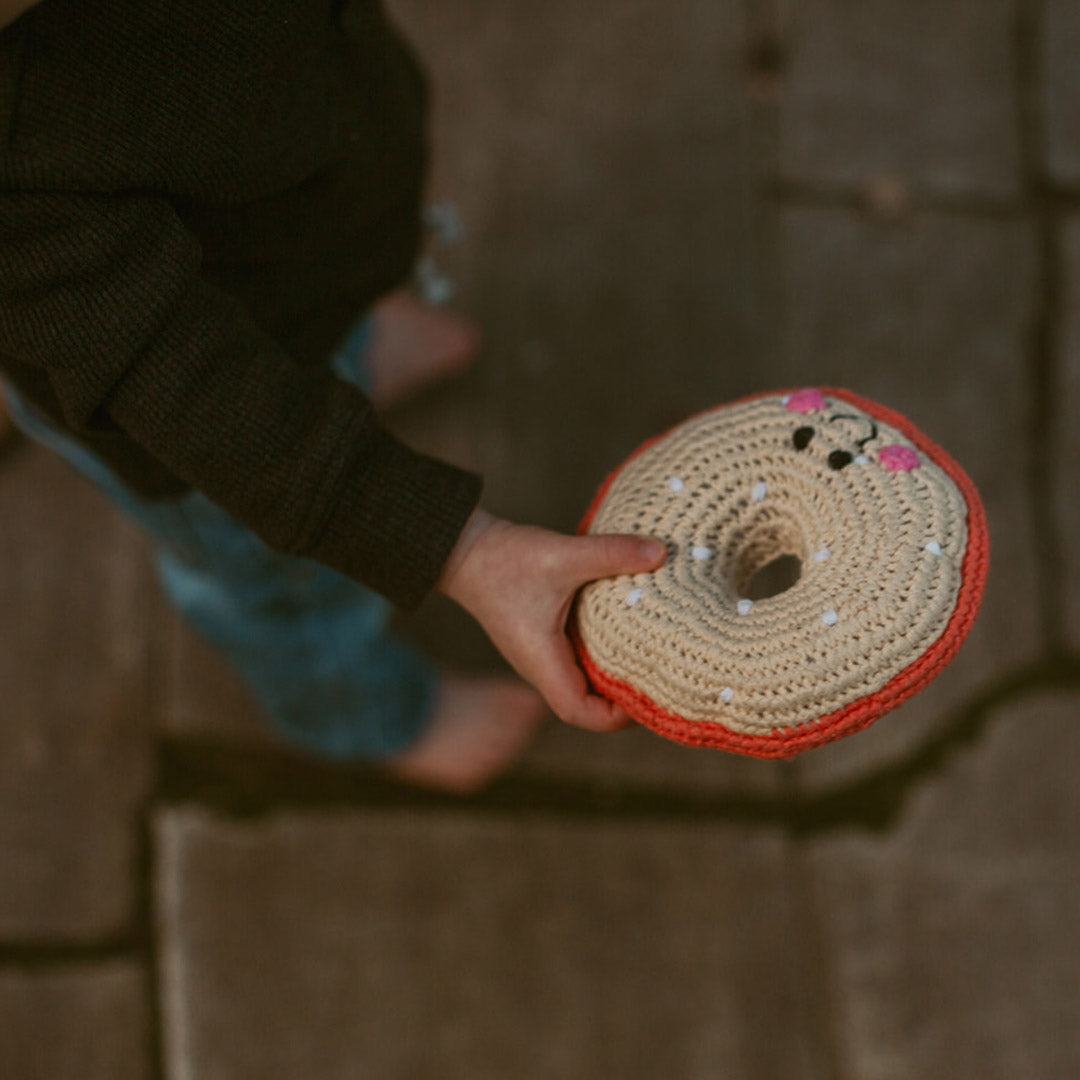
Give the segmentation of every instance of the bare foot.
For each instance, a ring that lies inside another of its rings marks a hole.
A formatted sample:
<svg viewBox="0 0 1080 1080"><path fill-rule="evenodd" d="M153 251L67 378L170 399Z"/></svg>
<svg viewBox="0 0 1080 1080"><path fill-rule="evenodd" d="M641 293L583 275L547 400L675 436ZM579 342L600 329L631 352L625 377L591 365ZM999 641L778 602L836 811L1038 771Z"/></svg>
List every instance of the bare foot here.
<svg viewBox="0 0 1080 1080"><path fill-rule="evenodd" d="M519 680L503 677L475 677L447 676L442 681L432 721L416 743L406 751L390 759L387 764L388 771L399 779L463 794L475 791L504 771L520 756L538 729L547 711L542 697Z"/></svg>
<svg viewBox="0 0 1080 1080"><path fill-rule="evenodd" d="M372 399L377 406L384 408L401 402L429 383L463 372L472 362L480 342L480 330L470 321L449 311L429 305L407 290L399 290L378 301L373 307L374 325L373 337L368 356L372 377Z"/></svg>

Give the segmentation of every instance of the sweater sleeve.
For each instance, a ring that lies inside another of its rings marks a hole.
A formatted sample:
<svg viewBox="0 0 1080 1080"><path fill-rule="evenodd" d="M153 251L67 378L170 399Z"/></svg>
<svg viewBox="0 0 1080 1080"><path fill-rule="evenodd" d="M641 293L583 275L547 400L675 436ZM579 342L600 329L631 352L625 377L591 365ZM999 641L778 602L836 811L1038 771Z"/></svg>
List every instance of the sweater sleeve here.
<svg viewBox="0 0 1080 1080"><path fill-rule="evenodd" d="M153 196L4 193L0 197L0 350L20 361L44 368L73 431L115 427L122 430L184 481L199 489L279 551L312 558L352 577L404 607L414 607L432 586L479 496L480 478L409 449L378 424L368 399L325 369L303 369L257 326L240 303L200 276L200 247L168 201Z"/></svg>

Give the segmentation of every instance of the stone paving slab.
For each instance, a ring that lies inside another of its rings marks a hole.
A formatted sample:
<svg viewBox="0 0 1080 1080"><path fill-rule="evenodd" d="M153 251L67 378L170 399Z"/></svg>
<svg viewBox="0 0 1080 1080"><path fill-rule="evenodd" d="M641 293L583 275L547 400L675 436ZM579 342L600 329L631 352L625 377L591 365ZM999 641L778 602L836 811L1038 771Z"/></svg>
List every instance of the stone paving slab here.
<svg viewBox="0 0 1080 1080"><path fill-rule="evenodd" d="M999 710L985 739L960 753L918 789L899 827L888 834L843 833L813 842L808 859L816 880L816 901L825 925L823 947L831 959L831 996L844 1075L887 1080L926 1077L978 1076L983 1080L1071 1080L1080 1073L1080 928L1075 917L1080 885L1080 807L1075 790L1080 761L1080 697L1075 693L1043 694Z"/></svg>
<svg viewBox="0 0 1080 1080"><path fill-rule="evenodd" d="M0 970L0 1058L4 1080L148 1080L155 1075L151 1065L148 1002L150 994L145 973L139 965L126 961L109 961L86 966L62 966L36 970Z"/></svg>
<svg viewBox="0 0 1080 1080"><path fill-rule="evenodd" d="M991 531L991 569L981 614L955 661L930 687L862 733L802 756L803 777L811 787L849 778L910 749L940 727L948 711L969 700L1007 670L1032 661L1043 647L1042 613L1037 609L1036 565L1040 555L1030 515L1026 454L1017 450L1029 445L1030 400L1026 358L1034 289L1034 237L1026 221L983 221L949 215L917 213L893 223L843 209L789 207L781 215L782 349L773 375L777 385L842 385L899 410L960 461L981 492Z"/></svg>
<svg viewBox="0 0 1080 1080"><path fill-rule="evenodd" d="M486 332L487 351L475 378L477 432L473 459L486 478L485 500L492 510L557 528L573 530L601 479L638 442L689 413L727 397L741 366L756 352L759 248L753 243L758 207L752 179L758 174L745 97L743 4L728 0L707 5L680 0L659 17L649 0L603 0L583 6L569 0L529 7L477 0L446 6L395 0L393 8L432 71L435 93L433 194L458 202L467 229L455 261L463 306L478 316Z"/></svg>
<svg viewBox="0 0 1080 1080"><path fill-rule="evenodd" d="M843 778L910 746L1005 658L1021 660L1036 654L1039 629L1031 603L1035 554L1024 498L1022 468L1008 447L1024 444L1026 336L1034 289L1033 234L1026 223L923 215L890 224L835 210L791 210L781 214L779 265L783 341L778 359L767 349L758 263L767 245L753 188L767 169L759 141L748 137L740 58L714 49L714 60L681 40L685 66L676 84L705 95L702 73L714 75L709 101L683 102L687 114L664 134L626 126L641 154L670 161L671 170L612 168L603 155L638 93L631 63L613 77L588 32L564 41L561 7L531 21L530 40L522 42L512 9L494 15L483 3L435 14L401 2L396 7L436 75L436 152L441 190L464 193L463 212L473 227L460 252L465 295L490 329L488 368L477 375L476 430L470 454L487 477L493 508L571 529L599 479L641 440L706 405L766 386L840 381L907 411L962 459L982 487L994 521L995 565L986 610L966 649L940 686L884 729L812 755L808 784ZM936 190L1007 194L1015 189L1010 17L1003 3L923 12L937 31L929 50L907 4L872 4L884 37L898 41L885 77L912 126L906 138ZM610 742L596 755L572 733L561 733L538 753L543 767L579 772L601 757L626 764ZM583 94L566 74L577 57L588 59L607 95L622 84L622 112L578 106ZM711 778L718 767L699 755L657 761L658 746L636 739L634 768L650 775L693 769ZM655 226L655 238L714 237L718 242L671 251L655 245L648 260L627 254ZM973 135L966 143L933 127L949 111L937 108L943 95L979 112L955 121ZM703 175L718 177L712 205L692 195L696 226L675 209ZM662 37L623 53L657 61L671 45ZM688 160L684 134L691 123L718 138L697 140L698 160ZM746 36L739 18L720 5L715 19L729 19L732 43ZM795 70L782 112L790 120L800 78ZM866 159L850 175L855 180L890 163ZM864 118L860 134L901 125ZM938 42L966 42L946 63ZM935 109L917 108L921 84L935 101ZM845 109L859 109L858 96L841 87ZM860 8L850 18L877 42ZM578 176L567 163L576 155L590 166ZM611 39L635 26L636 8ZM647 118L658 115L663 106L637 105ZM835 22L840 9L818 5ZM738 763L739 784L753 775ZM993 405L982 415L971 401ZM800 33L817 34L808 18ZM492 96L492 80L507 90Z"/></svg>
<svg viewBox="0 0 1080 1080"><path fill-rule="evenodd" d="M1020 168L1014 51L1015 3L1011 0L948 3L914 0L810 0L784 6L782 40L789 63L779 100L779 155L783 178L815 185L859 187L881 176L898 178L920 194L952 196L970 194L1010 198L1018 193Z"/></svg>
<svg viewBox="0 0 1080 1080"><path fill-rule="evenodd" d="M137 854L137 815L151 778L150 616L152 588L142 540L87 483L45 450L27 445L6 458L0 477L0 688L0 939L93 938L114 933L131 918Z"/></svg>
<svg viewBox="0 0 1080 1080"><path fill-rule="evenodd" d="M235 743L262 746L281 745L246 685L221 656L173 611L163 612L166 665L162 690L161 732L176 737L207 737Z"/></svg>
<svg viewBox="0 0 1080 1080"><path fill-rule="evenodd" d="M1080 52L1080 8L1071 0L1044 0L1042 7L1041 63L1043 119L1045 130L1045 163L1050 176L1059 183L1069 185L1080 183L1080 72L1076 60Z"/></svg>
<svg viewBox="0 0 1080 1080"><path fill-rule="evenodd" d="M170 1080L217 1076L271 1080L294 1077L453 1080L622 1077L820 1077L813 981L802 957L801 912L788 884L784 840L776 833L715 826L413 814L280 815L266 820L227 821L193 809L163 811L158 823L158 920L162 941L166 1046Z"/></svg>
<svg viewBox="0 0 1080 1080"><path fill-rule="evenodd" d="M1063 291L1064 315L1057 368L1060 390L1055 406L1057 447L1052 465L1055 477L1056 511L1058 525L1061 530L1064 564L1061 569L1064 578L1060 594L1064 601L1066 628L1072 648L1080 648L1080 429L1075 421L1080 412L1080 217L1071 217L1063 228L1061 239L1064 257L1065 283Z"/></svg>

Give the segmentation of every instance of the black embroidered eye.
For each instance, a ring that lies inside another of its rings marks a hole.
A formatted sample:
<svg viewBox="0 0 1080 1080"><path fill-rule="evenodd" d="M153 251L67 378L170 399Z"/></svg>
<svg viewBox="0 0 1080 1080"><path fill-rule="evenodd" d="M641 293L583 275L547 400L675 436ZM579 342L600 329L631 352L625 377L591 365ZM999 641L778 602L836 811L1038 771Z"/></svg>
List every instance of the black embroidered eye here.
<svg viewBox="0 0 1080 1080"><path fill-rule="evenodd" d="M796 430L793 435L793 444L796 450L804 450L809 444L814 434L814 429L808 426L804 426Z"/></svg>
<svg viewBox="0 0 1080 1080"><path fill-rule="evenodd" d="M842 469L851 463L853 459L852 455L848 451L840 450L834 450L829 454L828 461L830 468L837 470Z"/></svg>

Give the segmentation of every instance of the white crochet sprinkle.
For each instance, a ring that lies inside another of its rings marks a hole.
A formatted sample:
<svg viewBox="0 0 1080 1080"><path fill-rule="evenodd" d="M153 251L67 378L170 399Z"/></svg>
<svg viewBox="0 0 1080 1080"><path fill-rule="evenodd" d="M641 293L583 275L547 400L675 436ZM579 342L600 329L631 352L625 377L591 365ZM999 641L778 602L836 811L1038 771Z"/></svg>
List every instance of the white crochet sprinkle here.
<svg viewBox="0 0 1080 1080"><path fill-rule="evenodd" d="M751 498L753 502L760 502L765 498L766 492L766 484L763 480L756 483L752 489Z"/></svg>
<svg viewBox="0 0 1080 1080"><path fill-rule="evenodd" d="M632 606L638 603L643 598L643 589L639 588L633 588L628 594L626 598L626 603L628 606Z"/></svg>
<svg viewBox="0 0 1080 1080"><path fill-rule="evenodd" d="M822 621L827 626L832 626L836 624L838 620L838 615L836 611L832 609L829 609L822 614Z"/></svg>
<svg viewBox="0 0 1080 1080"><path fill-rule="evenodd" d="M745 615L749 613L754 603L749 599L739 599L737 606L738 615Z"/></svg>
<svg viewBox="0 0 1080 1080"><path fill-rule="evenodd" d="M926 544L924 550L925 550L936 556L940 556L942 552L940 545L937 541L931 541Z"/></svg>
<svg viewBox="0 0 1080 1080"><path fill-rule="evenodd" d="M868 464L870 459L865 455L860 454L853 458L854 463L860 465L860 466Z"/></svg>
<svg viewBox="0 0 1080 1080"><path fill-rule="evenodd" d="M720 693L720 697L723 702L728 703L733 699L734 693L733 689L730 687L724 687Z"/></svg>
<svg viewBox="0 0 1080 1080"><path fill-rule="evenodd" d="M831 553L827 547L822 547L821 549L813 553L812 557L813 561L819 563L829 558Z"/></svg>
<svg viewBox="0 0 1080 1080"><path fill-rule="evenodd" d="M712 550L708 547L699 545L692 548L691 555L694 559L701 560L707 560L711 558L713 554Z"/></svg>
<svg viewBox="0 0 1080 1080"><path fill-rule="evenodd" d="M786 394L781 398L781 403L785 406L787 406L791 399L792 395L790 394Z"/></svg>
<svg viewBox="0 0 1080 1080"><path fill-rule="evenodd" d="M672 476L667 479L667 484L672 492L681 492L684 488L684 482L680 477Z"/></svg>

